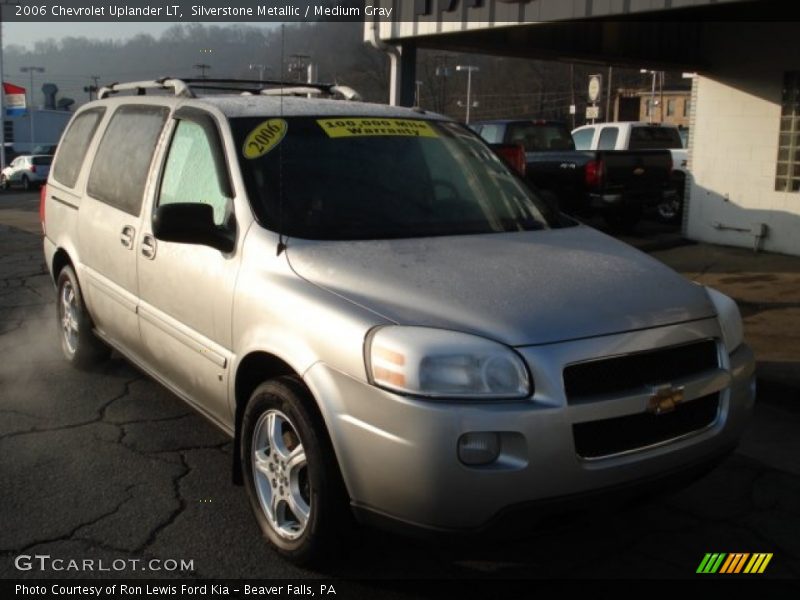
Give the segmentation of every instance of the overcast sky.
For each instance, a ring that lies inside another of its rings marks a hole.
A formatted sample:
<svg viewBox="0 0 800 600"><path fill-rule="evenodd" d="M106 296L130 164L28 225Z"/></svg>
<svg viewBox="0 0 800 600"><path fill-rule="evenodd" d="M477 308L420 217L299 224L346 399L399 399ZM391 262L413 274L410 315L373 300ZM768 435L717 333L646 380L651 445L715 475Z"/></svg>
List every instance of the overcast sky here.
<svg viewBox="0 0 800 600"><path fill-rule="evenodd" d="M143 32L157 37L166 29L176 24L172 22L74 22L70 23L40 22L7 22L2 25L3 44L7 46L15 44L32 47L35 42L52 38L57 39L70 36L75 37L86 37L92 39L116 39L121 40L129 38ZM234 23L226 23L218 22L213 24L223 26ZM253 23L260 26L275 24L259 23ZM213 23L203 23L209 25Z"/></svg>

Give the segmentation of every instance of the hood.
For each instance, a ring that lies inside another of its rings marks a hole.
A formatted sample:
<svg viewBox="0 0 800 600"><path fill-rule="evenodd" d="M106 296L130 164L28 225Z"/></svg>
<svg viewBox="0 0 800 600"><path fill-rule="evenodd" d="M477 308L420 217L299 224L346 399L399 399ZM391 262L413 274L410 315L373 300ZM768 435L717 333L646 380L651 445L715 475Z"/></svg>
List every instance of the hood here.
<svg viewBox="0 0 800 600"><path fill-rule="evenodd" d="M649 256L588 227L581 227L527 232L373 241L315 241L292 239L286 252L290 265L300 277L400 324L435 327L477 334L513 346L534 345L610 334L715 316L714 310L704 290Z"/></svg>

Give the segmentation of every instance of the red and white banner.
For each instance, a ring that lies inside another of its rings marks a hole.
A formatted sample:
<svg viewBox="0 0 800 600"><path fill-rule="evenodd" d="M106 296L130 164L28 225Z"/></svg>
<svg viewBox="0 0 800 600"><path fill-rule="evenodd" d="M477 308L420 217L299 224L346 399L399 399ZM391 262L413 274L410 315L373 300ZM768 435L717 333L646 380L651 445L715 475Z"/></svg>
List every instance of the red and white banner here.
<svg viewBox="0 0 800 600"><path fill-rule="evenodd" d="M22 87L9 83L3 81L4 101L4 108L5 106L7 116L14 116L24 114L26 110L26 89Z"/></svg>

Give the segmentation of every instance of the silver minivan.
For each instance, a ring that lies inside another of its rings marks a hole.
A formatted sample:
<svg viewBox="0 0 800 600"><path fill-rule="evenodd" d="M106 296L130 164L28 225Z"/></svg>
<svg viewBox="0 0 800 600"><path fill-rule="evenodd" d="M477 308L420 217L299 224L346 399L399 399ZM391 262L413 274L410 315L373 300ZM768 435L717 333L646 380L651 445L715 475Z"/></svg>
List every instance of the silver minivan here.
<svg viewBox="0 0 800 600"><path fill-rule="evenodd" d="M480 532L510 515L537 512L575 498L648 484L710 466L736 446L754 403L754 357L744 342L737 304L719 292L694 284L648 256L553 211L470 130L438 114L366 103L279 95L271 88L199 97L185 81L163 80L108 88L77 111L61 141L43 198L44 254L57 289L60 342L68 361L87 368L117 350L234 438L233 477L243 483L262 533L284 556L301 563L318 558L357 520L430 532Z"/></svg>

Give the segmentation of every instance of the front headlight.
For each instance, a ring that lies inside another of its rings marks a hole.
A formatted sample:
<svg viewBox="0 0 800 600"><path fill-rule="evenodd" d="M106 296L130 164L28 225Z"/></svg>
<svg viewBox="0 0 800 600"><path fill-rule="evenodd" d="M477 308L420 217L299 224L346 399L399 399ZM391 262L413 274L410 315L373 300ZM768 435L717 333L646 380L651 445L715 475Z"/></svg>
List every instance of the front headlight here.
<svg viewBox="0 0 800 600"><path fill-rule="evenodd" d="M366 347L367 368L372 382L381 387L398 392L429 397L476 398L523 398L532 394L527 370L521 357L510 348L496 342L465 333L421 327L385 326L372 332L368 337Z"/></svg>
<svg viewBox="0 0 800 600"><path fill-rule="evenodd" d="M735 351L743 342L743 326L740 311L735 301L726 295L710 287L705 287L706 291L715 308L720 326L722 331L724 344L728 353Z"/></svg>

